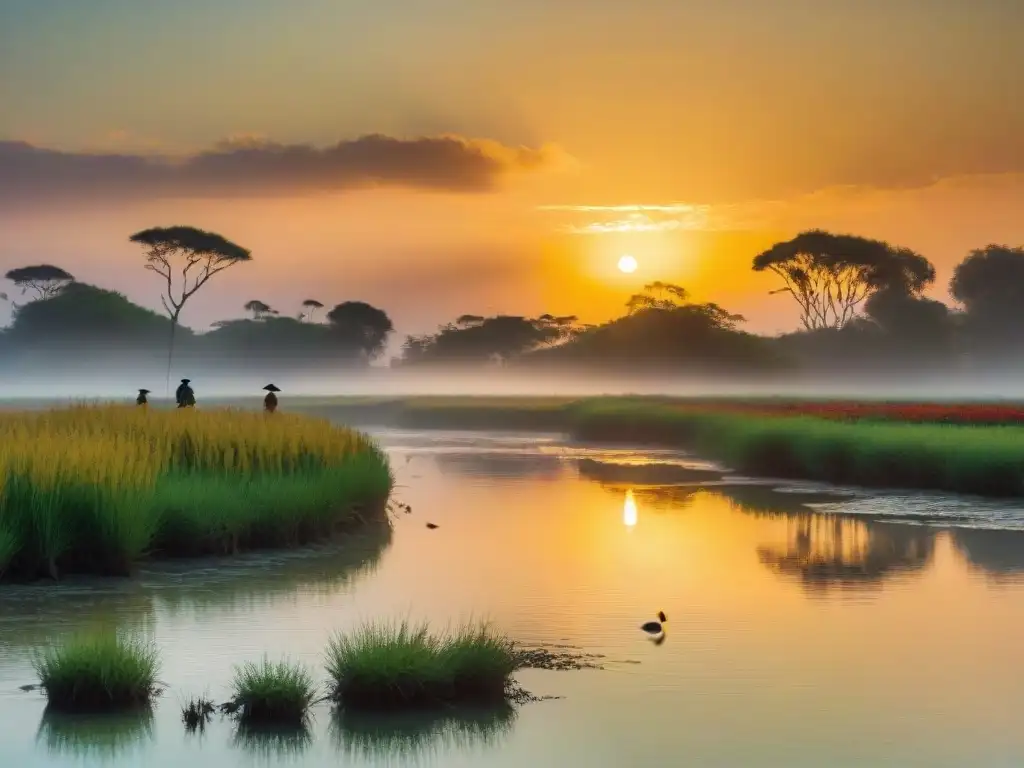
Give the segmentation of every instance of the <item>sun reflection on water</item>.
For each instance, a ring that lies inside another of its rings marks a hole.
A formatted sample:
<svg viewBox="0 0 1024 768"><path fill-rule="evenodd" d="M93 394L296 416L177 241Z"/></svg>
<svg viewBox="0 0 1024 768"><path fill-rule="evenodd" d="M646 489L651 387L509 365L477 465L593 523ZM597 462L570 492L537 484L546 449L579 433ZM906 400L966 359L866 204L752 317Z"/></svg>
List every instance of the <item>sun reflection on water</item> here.
<svg viewBox="0 0 1024 768"><path fill-rule="evenodd" d="M623 522L629 529L636 525L638 517L638 511L637 506L632 489L626 490L623 506Z"/></svg>

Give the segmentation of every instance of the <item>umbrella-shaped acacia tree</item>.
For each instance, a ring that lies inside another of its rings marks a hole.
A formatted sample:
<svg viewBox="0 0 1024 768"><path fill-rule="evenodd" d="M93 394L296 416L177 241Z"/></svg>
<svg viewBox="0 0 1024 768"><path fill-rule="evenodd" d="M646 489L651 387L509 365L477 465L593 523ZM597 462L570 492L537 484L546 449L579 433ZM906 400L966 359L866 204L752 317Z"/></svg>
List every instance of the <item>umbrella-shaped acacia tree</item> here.
<svg viewBox="0 0 1024 768"><path fill-rule="evenodd" d="M74 280L73 275L61 268L50 264L41 264L16 268L7 272L5 277L17 286L23 294L29 290L34 291L37 299L45 299L54 297L69 283Z"/></svg>
<svg viewBox="0 0 1024 768"><path fill-rule="evenodd" d="M305 314L307 319L311 322L313 322L316 311L325 307L322 303L314 299L307 299L302 302L302 307L308 311Z"/></svg>
<svg viewBox="0 0 1024 768"><path fill-rule="evenodd" d="M135 233L129 239L145 248L146 268L165 280L165 288L161 296L162 304L171 321L168 352L167 381L168 390L173 357L175 334L180 315L188 299L196 293L215 275L236 264L252 260L251 252L218 234L186 226L175 226L164 228L152 228Z"/></svg>
<svg viewBox="0 0 1024 768"><path fill-rule="evenodd" d="M841 328L854 319L861 304L875 292L885 290L908 296L918 296L935 278L935 269L925 257L906 248L894 247L885 242L851 235L839 235L817 230L810 230L799 234L791 240L778 243L754 258L753 267L755 271L771 271L783 280L784 286L772 293L790 293L799 306L802 323L807 331Z"/></svg>

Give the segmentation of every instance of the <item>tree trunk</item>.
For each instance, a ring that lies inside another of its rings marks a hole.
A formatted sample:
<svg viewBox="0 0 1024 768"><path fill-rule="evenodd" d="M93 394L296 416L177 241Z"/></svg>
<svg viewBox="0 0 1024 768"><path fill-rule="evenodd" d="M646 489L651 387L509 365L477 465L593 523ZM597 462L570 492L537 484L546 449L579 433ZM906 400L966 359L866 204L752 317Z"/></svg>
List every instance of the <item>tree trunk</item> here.
<svg viewBox="0 0 1024 768"><path fill-rule="evenodd" d="M178 313L171 316L171 325L169 341L165 385L165 395L170 397L170 382L173 357L176 329L178 322Z"/></svg>

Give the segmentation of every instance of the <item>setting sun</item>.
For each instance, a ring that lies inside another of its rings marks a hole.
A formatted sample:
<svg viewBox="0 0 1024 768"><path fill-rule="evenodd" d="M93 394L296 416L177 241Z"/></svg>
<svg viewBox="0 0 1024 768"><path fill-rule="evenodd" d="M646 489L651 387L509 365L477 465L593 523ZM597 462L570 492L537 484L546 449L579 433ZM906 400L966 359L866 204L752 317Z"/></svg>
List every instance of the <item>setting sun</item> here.
<svg viewBox="0 0 1024 768"><path fill-rule="evenodd" d="M638 261L631 255L623 255L618 262L618 269L622 272L627 274L635 272L638 267Z"/></svg>

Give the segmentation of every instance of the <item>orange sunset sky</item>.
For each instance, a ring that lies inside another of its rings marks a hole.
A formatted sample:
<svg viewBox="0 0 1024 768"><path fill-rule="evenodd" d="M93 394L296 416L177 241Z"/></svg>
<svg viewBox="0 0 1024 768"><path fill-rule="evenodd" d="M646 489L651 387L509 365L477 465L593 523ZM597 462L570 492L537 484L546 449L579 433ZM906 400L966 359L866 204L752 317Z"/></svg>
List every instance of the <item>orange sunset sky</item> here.
<svg viewBox="0 0 1024 768"><path fill-rule="evenodd" d="M1024 4L1018 0L557 0L288 0L0 0L0 268L48 261L156 310L160 288L127 238L136 229L182 223L215 230L253 250L254 261L218 277L188 305L182 321L196 329L243 312L242 303L256 297L291 315L303 299L368 301L389 311L400 333L422 332L462 313L573 314L597 322L617 313L630 293L651 280L673 281L748 318L750 331L775 332L795 327L796 315L785 296L768 296L775 283L748 268L756 252L805 228L818 227L883 238L925 253L938 267L935 295L944 299L952 267L972 249L993 242L1024 245ZM641 267L628 277L614 268L622 253L634 254Z"/></svg>

